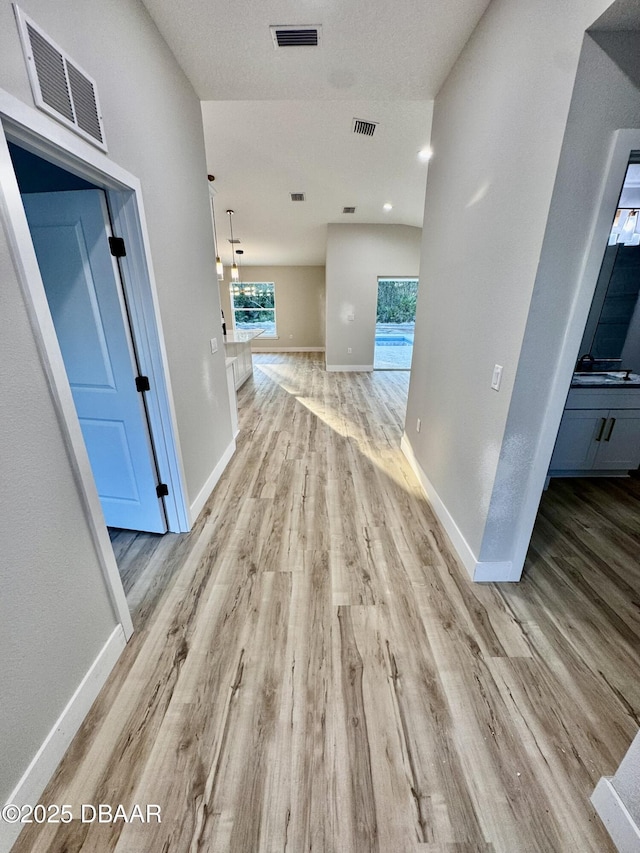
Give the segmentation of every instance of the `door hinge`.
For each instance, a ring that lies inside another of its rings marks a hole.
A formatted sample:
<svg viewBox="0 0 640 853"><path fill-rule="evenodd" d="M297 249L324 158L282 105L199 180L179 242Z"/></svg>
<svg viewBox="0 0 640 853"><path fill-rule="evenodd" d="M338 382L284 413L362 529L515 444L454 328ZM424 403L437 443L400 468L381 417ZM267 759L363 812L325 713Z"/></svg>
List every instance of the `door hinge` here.
<svg viewBox="0 0 640 853"><path fill-rule="evenodd" d="M137 392L141 392L150 391L150 384L148 376L137 376L135 380Z"/></svg>
<svg viewBox="0 0 640 853"><path fill-rule="evenodd" d="M120 237L116 237L110 236L109 241L110 251L112 255L117 258L124 257L126 256L126 251L124 239Z"/></svg>
<svg viewBox="0 0 640 853"><path fill-rule="evenodd" d="M164 497L169 495L169 490L167 484L161 483L157 486L156 491L158 497Z"/></svg>

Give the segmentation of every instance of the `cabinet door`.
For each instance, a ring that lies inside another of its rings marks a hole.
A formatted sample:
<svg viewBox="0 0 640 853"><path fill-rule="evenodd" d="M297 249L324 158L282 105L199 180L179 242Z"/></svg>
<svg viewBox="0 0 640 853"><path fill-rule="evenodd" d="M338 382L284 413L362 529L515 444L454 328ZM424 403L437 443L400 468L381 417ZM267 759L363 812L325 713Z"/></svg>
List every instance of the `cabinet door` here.
<svg viewBox="0 0 640 853"><path fill-rule="evenodd" d="M593 468L596 455L601 442L596 441L606 427L608 410L565 410L561 423L555 447L550 466L550 470L557 471L567 471L588 470Z"/></svg>
<svg viewBox="0 0 640 853"><path fill-rule="evenodd" d="M607 423L596 453L594 468L600 470L627 470L636 469L640 463L640 410L629 410L622 409L609 411Z"/></svg>

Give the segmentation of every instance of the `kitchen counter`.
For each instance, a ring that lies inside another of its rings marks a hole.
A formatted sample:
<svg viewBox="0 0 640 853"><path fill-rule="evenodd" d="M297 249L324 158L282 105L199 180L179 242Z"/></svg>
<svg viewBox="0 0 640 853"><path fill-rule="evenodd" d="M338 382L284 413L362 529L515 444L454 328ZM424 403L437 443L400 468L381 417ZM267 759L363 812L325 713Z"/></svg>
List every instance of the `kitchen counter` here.
<svg viewBox="0 0 640 853"><path fill-rule="evenodd" d="M229 330L224 337L225 344L240 344L247 343L251 341L264 333L264 329L256 329L254 330Z"/></svg>
<svg viewBox="0 0 640 853"><path fill-rule="evenodd" d="M251 341L263 334L263 328L253 330L229 330L224 337L225 348L227 359L227 365L232 361L232 365L235 388L237 390L252 376L253 370L251 347Z"/></svg>

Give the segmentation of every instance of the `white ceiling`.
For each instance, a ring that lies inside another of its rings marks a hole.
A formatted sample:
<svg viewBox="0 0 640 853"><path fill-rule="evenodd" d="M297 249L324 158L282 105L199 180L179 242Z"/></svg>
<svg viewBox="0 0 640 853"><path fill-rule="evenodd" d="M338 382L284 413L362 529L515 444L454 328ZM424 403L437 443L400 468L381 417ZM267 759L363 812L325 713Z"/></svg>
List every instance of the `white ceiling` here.
<svg viewBox="0 0 640 853"><path fill-rule="evenodd" d="M490 0L287 0L242 0L180 0L144 0L146 7L202 100L208 171L215 175L215 202L220 251L226 264L230 261L227 208L234 208L234 235L242 240L243 264L324 264L327 222L358 222L422 224L426 169L416 155L429 141L433 98ZM269 25L322 25L321 46L274 49ZM354 117L379 122L373 137L356 136L351 129ZM289 192L305 192L306 202L291 203ZM356 215L342 215L342 207L357 206ZM385 214L382 204L393 203L393 210Z"/></svg>
<svg viewBox="0 0 640 853"><path fill-rule="evenodd" d="M382 222L422 226L427 165L418 160L417 152L429 143L432 102L267 101L239 102L215 101L202 104L209 171L215 176L215 207L219 249L224 263L230 263L229 222L223 211L234 208L233 235L241 240L243 265L275 265L324 264L327 222ZM372 138L352 133L353 117L380 122ZM291 202L289 193L305 193L305 202ZM341 214L344 206L356 206L356 214ZM384 202L394 205L390 212L383 211Z"/></svg>

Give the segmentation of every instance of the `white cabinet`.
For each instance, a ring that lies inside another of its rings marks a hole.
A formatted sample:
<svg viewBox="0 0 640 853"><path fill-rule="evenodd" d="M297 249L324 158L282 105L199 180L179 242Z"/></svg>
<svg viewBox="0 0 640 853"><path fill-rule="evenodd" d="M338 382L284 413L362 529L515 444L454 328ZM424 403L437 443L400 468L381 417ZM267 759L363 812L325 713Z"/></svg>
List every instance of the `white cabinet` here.
<svg viewBox="0 0 640 853"><path fill-rule="evenodd" d="M232 431L234 438L238 436L239 430L235 375L235 367L236 359L232 357L227 357L226 362L226 366L227 380L231 419Z"/></svg>
<svg viewBox="0 0 640 853"><path fill-rule="evenodd" d="M225 337L225 347L227 357L236 359L233 363L233 369L235 388L239 389L242 384L252 375L253 371L251 345L251 341L263 333L263 329L253 331L229 331Z"/></svg>
<svg viewBox="0 0 640 853"><path fill-rule="evenodd" d="M551 476L569 475L578 476L587 476L591 473L621 474L637 468L640 464L640 389L621 390L613 389L576 389L571 391L562 420L549 470Z"/></svg>

